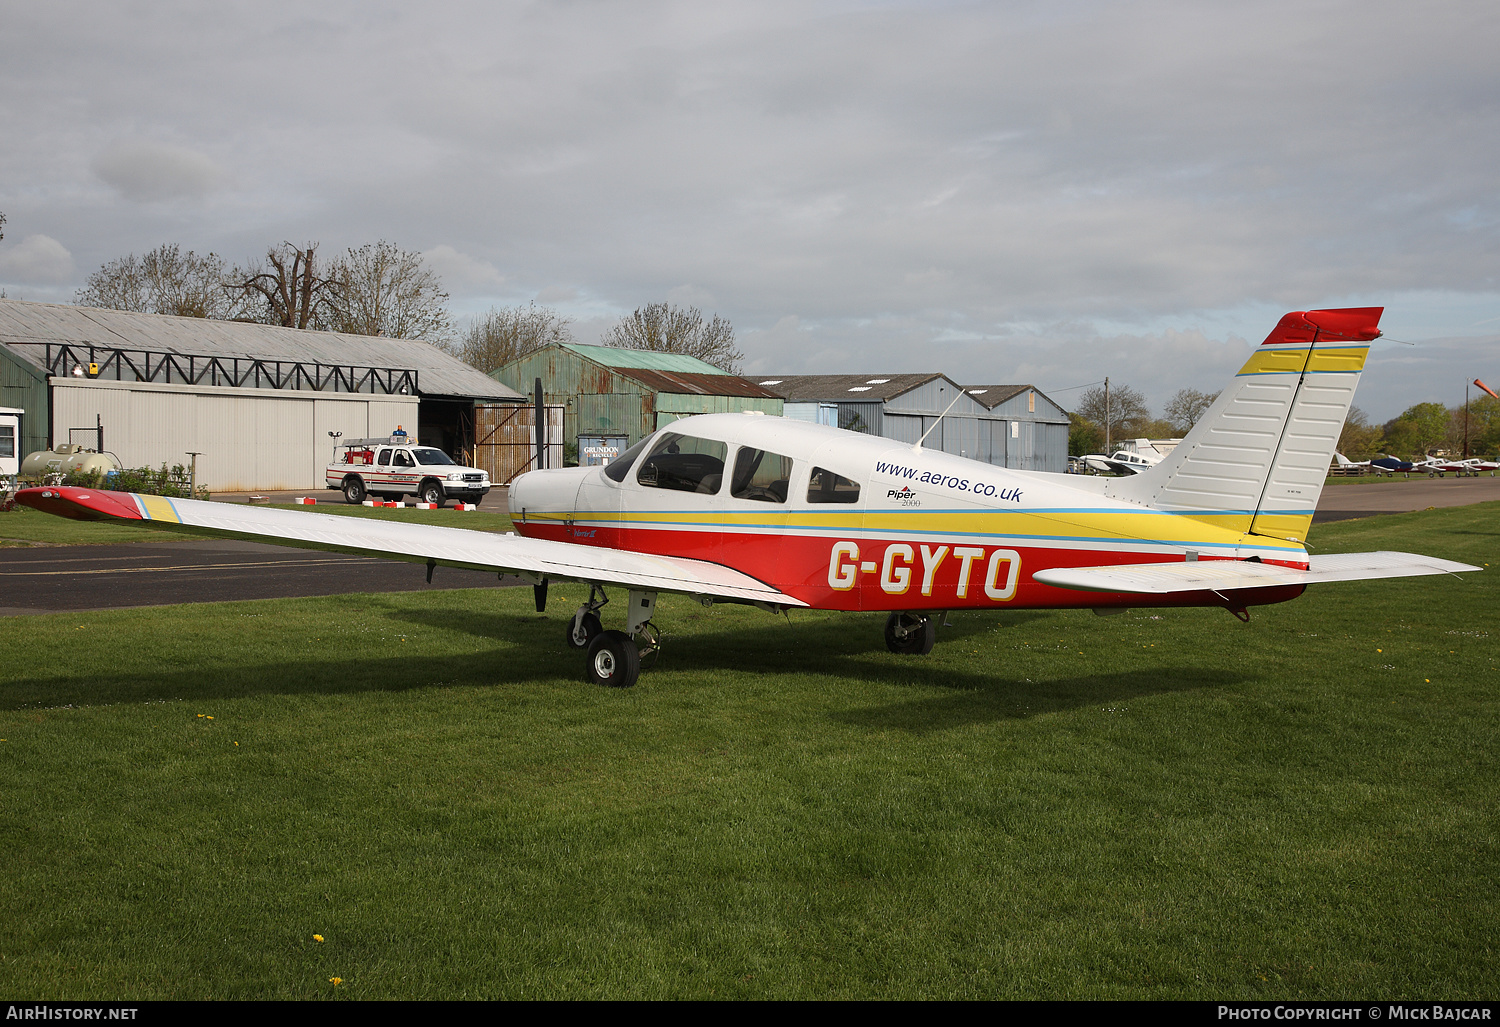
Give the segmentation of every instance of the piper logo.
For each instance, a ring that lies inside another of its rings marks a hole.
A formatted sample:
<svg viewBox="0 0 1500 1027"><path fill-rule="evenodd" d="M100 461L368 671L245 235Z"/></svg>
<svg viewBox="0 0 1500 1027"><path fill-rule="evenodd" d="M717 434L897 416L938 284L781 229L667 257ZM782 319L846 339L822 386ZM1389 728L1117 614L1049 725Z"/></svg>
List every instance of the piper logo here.
<svg viewBox="0 0 1500 1027"><path fill-rule="evenodd" d="M908 486L898 490L888 490L887 497L892 499L905 500L914 498L917 494Z"/></svg>

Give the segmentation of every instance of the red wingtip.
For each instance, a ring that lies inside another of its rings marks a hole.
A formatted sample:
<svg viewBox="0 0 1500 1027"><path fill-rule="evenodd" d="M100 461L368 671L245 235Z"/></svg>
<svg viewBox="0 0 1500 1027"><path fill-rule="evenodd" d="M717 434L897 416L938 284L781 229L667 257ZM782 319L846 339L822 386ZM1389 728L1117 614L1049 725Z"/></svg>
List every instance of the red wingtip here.
<svg viewBox="0 0 1500 1027"><path fill-rule="evenodd" d="M143 519L134 501L128 493L66 486L44 486L22 489L15 494L16 502L51 514L79 520Z"/></svg>

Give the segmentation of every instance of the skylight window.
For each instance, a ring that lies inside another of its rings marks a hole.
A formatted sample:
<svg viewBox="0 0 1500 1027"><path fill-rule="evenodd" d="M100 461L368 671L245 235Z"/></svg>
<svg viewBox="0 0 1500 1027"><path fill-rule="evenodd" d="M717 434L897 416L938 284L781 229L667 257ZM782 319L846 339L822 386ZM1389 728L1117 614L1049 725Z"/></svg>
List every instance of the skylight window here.
<svg viewBox="0 0 1500 1027"><path fill-rule="evenodd" d="M857 386L855 387L850 387L847 391L854 392L859 392L870 391L870 386Z"/></svg>
<svg viewBox="0 0 1500 1027"><path fill-rule="evenodd" d="M888 378L877 378L875 379L866 380L868 385L883 384L887 383L892 380Z"/></svg>
<svg viewBox="0 0 1500 1027"><path fill-rule="evenodd" d="M773 379L760 382L759 384L763 386L769 386L779 384L784 380L778 379Z"/></svg>

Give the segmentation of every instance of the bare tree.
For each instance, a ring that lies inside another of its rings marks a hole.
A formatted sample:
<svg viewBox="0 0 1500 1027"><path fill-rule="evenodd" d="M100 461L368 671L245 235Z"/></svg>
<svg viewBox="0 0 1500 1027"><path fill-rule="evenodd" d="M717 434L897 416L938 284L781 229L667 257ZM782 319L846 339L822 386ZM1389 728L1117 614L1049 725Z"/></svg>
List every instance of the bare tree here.
<svg viewBox="0 0 1500 1027"><path fill-rule="evenodd" d="M348 333L443 342L450 338L452 325L446 305L448 297L435 273L425 267L420 253L408 252L384 240L349 251L331 268L331 279L336 284L330 328Z"/></svg>
<svg viewBox="0 0 1500 1027"><path fill-rule="evenodd" d="M164 244L139 258L132 254L104 264L90 276L85 287L75 292L75 302L82 305L122 310L194 317L226 319L235 315L238 307L233 291L225 286L226 268L224 260L212 252L201 256L192 251L182 252L177 244Z"/></svg>
<svg viewBox="0 0 1500 1027"><path fill-rule="evenodd" d="M4 236L3 226L6 222L6 217L4 213L0 211L0 240L3 240Z"/></svg>
<svg viewBox="0 0 1500 1027"><path fill-rule="evenodd" d="M569 326L571 322L553 309L528 305L493 309L470 324L459 339L449 349L461 360L486 373L490 372L547 345L574 341Z"/></svg>
<svg viewBox="0 0 1500 1027"><path fill-rule="evenodd" d="M1173 431L1180 435L1186 435L1198 420L1204 415L1218 397L1219 393L1206 393L1195 389L1185 388L1178 391L1168 402L1164 411L1164 420L1170 423Z"/></svg>
<svg viewBox="0 0 1500 1027"><path fill-rule="evenodd" d="M304 249L285 242L279 246L270 248L263 263L236 268L230 281L232 289L239 294L251 320L284 327L303 328L327 328L336 315L334 303L340 284L332 275L318 275L316 260L317 243L309 243Z"/></svg>
<svg viewBox="0 0 1500 1027"><path fill-rule="evenodd" d="M697 307L679 308L666 303L654 303L636 309L632 315L622 318L601 340L604 345L623 348L684 354L704 361L733 374L739 374L744 354L736 348L733 328L730 322L716 315L708 323Z"/></svg>
<svg viewBox="0 0 1500 1027"><path fill-rule="evenodd" d="M1108 436L1113 442L1123 438L1140 437L1143 428L1151 421L1150 413L1141 393L1128 386L1114 385L1109 389L1107 414L1104 388L1093 388L1083 393L1075 412L1101 428L1108 427Z"/></svg>

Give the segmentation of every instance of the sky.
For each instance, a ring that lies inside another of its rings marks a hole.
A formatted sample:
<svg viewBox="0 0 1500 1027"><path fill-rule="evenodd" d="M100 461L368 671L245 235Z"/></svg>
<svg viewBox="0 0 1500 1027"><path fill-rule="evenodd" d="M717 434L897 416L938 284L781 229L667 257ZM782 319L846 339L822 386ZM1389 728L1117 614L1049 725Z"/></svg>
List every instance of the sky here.
<svg viewBox="0 0 1500 1027"><path fill-rule="evenodd" d="M1387 308L1356 402L1378 422L1419 401L1461 402L1465 379L1500 376L1500 4L1405 2L689 3L80 3L0 1L0 286L10 298L65 303L101 263L168 243L246 263L280 241L317 242L325 256L380 239L420 252L441 277L459 321L493 307L538 302L571 317L576 340L590 343L637 305L666 300L731 319L750 375L940 371L965 384L1033 383L1066 406L1103 377L1140 390L1157 412L1178 388L1220 389L1286 310L1378 305Z"/></svg>

